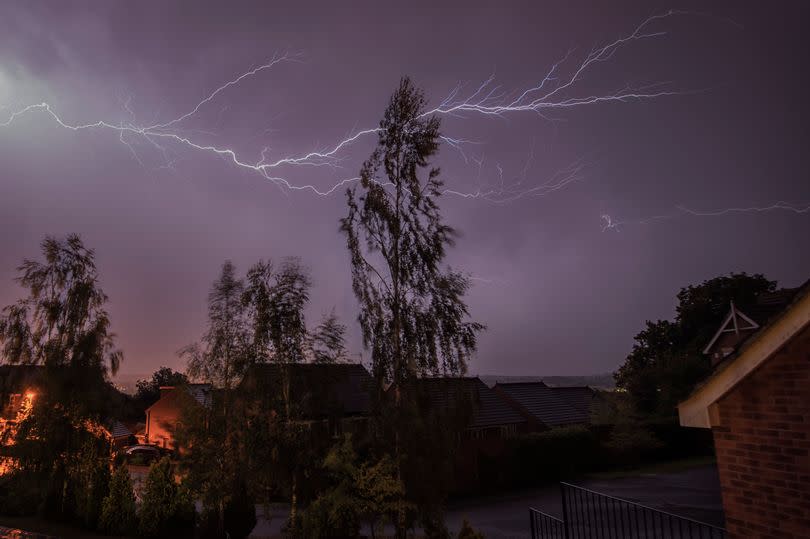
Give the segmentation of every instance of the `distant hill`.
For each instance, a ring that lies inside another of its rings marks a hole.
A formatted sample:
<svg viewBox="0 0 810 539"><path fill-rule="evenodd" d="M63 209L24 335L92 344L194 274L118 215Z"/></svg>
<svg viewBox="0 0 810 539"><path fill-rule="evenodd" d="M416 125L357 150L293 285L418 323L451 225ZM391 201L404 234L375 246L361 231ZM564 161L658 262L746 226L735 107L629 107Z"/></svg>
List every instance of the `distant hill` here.
<svg viewBox="0 0 810 539"><path fill-rule="evenodd" d="M603 389L610 390L615 389L615 383L612 373L599 374L582 376L510 376L488 375L479 375L480 379L489 386L493 386L497 383L524 382L531 382L542 381L550 386L566 387L569 386L589 386L596 389Z"/></svg>

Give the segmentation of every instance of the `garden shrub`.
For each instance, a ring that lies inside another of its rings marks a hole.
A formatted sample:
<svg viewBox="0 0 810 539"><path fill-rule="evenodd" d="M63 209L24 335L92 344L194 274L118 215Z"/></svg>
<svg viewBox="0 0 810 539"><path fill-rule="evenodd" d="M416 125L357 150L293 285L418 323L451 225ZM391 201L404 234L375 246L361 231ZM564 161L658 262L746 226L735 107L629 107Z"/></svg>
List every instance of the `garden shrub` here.
<svg viewBox="0 0 810 539"><path fill-rule="evenodd" d="M110 482L109 492L102 502L99 524L99 529L106 533L117 535L126 535L135 531L137 520L135 497L131 480L127 467L123 465L116 469Z"/></svg>
<svg viewBox="0 0 810 539"><path fill-rule="evenodd" d="M173 468L168 457L164 457L150 467L142 495L142 504L138 515L140 534L146 537L185 537L193 535L195 517L196 513L191 496L185 488L175 482Z"/></svg>

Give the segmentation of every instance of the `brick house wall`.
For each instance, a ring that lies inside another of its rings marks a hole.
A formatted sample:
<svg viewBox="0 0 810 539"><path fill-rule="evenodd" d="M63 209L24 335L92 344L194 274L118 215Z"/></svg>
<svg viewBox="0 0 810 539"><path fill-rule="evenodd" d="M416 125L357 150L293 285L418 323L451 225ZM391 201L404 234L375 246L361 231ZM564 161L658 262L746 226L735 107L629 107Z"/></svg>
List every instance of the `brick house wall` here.
<svg viewBox="0 0 810 539"><path fill-rule="evenodd" d="M181 414L181 402L179 398L179 390L173 388L171 389L161 389L161 398L146 411L145 441L150 444L157 445L164 448L174 449L175 446L173 432L180 420Z"/></svg>
<svg viewBox="0 0 810 539"><path fill-rule="evenodd" d="M716 425L713 429L727 528L731 539L749 538L753 539L800 538L810 537L810 326L805 328L757 370L738 384L715 405Z"/></svg>

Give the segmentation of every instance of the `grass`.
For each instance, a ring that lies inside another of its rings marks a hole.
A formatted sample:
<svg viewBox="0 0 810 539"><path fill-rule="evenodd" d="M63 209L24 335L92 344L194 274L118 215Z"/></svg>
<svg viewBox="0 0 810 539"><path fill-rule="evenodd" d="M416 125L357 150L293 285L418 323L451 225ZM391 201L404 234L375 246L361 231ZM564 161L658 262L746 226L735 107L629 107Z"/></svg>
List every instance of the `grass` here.
<svg viewBox="0 0 810 539"><path fill-rule="evenodd" d="M653 463L631 468L591 473L586 475L587 478L596 479L616 479L644 475L654 475L670 473L675 473L695 468L717 464L714 456L703 456L677 460Z"/></svg>

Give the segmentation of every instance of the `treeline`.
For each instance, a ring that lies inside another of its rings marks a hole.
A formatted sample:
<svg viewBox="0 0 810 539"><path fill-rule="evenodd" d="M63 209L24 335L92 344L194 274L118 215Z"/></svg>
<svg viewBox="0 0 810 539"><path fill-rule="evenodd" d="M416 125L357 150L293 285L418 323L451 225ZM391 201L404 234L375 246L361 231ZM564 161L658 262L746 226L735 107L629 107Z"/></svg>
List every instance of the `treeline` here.
<svg viewBox="0 0 810 539"><path fill-rule="evenodd" d="M208 325L200 341L181 350L189 379L213 384L210 400L201 404L186 390L182 417L174 432L178 447L172 460L164 459L153 465L137 500L123 462L114 460L109 443L97 427L107 415L109 380L123 358L113 338L93 254L76 235L43 241L43 261L24 261L18 280L28 295L4 310L0 322L0 344L7 363L43 365L42 390L14 432L14 443L3 447L5 462L13 463L13 472L0 477L0 508L5 512L40 515L114 533L159 536L246 537L256 522L255 504L281 499L291 503L286 532L293 537L356 537L365 522L374 534L391 525L399 539L418 525L430 537L449 537L442 518L454 455L464 424L464 406L454 407L447 413L430 413L410 389L414 380L425 375L461 375L475 349L482 325L469 321L464 296L470 285L464 274L447 269L444 256L458 234L443 221L437 200L443 190L439 170L429 166L440 145L439 119L426 115L424 94L404 78L391 98L379 126L377 147L362 167L358 184L347 191L347 213L339 225L350 255L352 287L359 304L358 321L370 359L373 382L369 423L352 435L321 436L304 415L291 380L292 366L303 363L333 363L345 360L344 327L332 314L311 328L303 315L312 290L308 272L297 259L285 259L278 265L260 260L241 277L232 263L226 261L208 296ZM252 365L275 364L282 374L279 391L251 393L239 384ZM163 375L138 387L141 404L153 401ZM464 537L476 535L465 525Z"/></svg>
<svg viewBox="0 0 810 539"><path fill-rule="evenodd" d="M624 414L642 419L677 420L677 404L684 400L699 382L711 372L711 360L702 353L728 313L732 303L744 312L756 308L757 297L761 294L776 291L777 283L760 274L732 273L682 288L676 296L676 314L673 320L646 321L644 329L635 336L633 348L614 375L617 387L624 397L622 404Z"/></svg>

